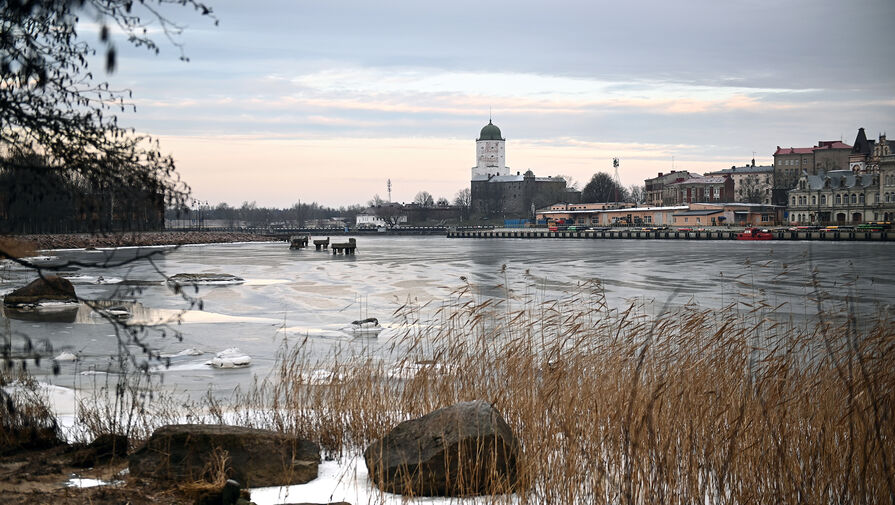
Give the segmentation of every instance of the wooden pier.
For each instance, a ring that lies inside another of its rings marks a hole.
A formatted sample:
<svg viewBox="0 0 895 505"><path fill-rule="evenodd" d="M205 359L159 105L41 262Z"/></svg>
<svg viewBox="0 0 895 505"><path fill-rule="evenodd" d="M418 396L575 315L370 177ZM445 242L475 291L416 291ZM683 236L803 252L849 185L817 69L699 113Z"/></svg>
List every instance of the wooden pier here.
<svg viewBox="0 0 895 505"><path fill-rule="evenodd" d="M332 243L330 246L333 255L343 253L346 255L351 255L355 254L356 248L356 239L350 238L348 242L342 243Z"/></svg>
<svg viewBox="0 0 895 505"><path fill-rule="evenodd" d="M680 231L672 229L662 230L627 230L623 229L605 230L551 231L540 229L503 230L448 230L447 238L505 238L528 239L545 238L568 239L672 239L695 240L735 240L740 230L706 230ZM895 234L892 230L880 231L841 230L812 231L770 230L776 240L853 241L895 241Z"/></svg>

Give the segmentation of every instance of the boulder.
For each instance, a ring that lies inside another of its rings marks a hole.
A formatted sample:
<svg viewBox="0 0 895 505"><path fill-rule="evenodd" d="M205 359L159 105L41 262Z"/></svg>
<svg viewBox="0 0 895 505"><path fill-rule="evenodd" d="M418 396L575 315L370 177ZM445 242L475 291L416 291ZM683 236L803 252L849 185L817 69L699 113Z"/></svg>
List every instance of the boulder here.
<svg viewBox="0 0 895 505"><path fill-rule="evenodd" d="M77 299L74 287L70 281L64 278L58 276L48 275L49 276L40 277L23 287L15 290L4 297L4 305L11 306L35 305L40 303L49 302L77 303Z"/></svg>
<svg viewBox="0 0 895 505"><path fill-rule="evenodd" d="M129 457L130 475L166 481L187 482L199 480L220 460L221 454L225 452L227 457L226 473L228 478L235 479L249 487L258 487L303 484L316 478L320 459L319 447L313 442L273 431L224 425L168 425L157 429L143 446Z"/></svg>
<svg viewBox="0 0 895 505"><path fill-rule="evenodd" d="M376 441L365 450L364 456L370 478L383 491L407 495L430 496L458 496L510 492L517 486L517 460L521 453L518 442L506 422L492 405L483 400L461 403L434 411L420 418L402 422L381 439Z"/></svg>
<svg viewBox="0 0 895 505"><path fill-rule="evenodd" d="M187 286L210 285L229 285L242 284L244 279L234 275L229 274L211 273L179 273L168 278L167 283L172 286L179 287Z"/></svg>
<svg viewBox="0 0 895 505"><path fill-rule="evenodd" d="M77 467L92 467L119 458L123 460L127 457L128 441L128 437L124 435L112 434L105 434L98 437L88 444L81 446L72 446L73 453L71 457L71 465Z"/></svg>

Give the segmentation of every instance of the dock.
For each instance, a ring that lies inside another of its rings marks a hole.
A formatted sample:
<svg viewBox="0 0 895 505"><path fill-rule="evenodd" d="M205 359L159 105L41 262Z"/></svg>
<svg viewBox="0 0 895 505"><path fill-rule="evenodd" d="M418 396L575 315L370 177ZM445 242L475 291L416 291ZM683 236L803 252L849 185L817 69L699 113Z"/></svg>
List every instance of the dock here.
<svg viewBox="0 0 895 505"><path fill-rule="evenodd" d="M703 230L681 231L672 229L660 230L629 230L623 229L601 230L553 231L542 229L496 229L492 230L448 230L447 238L474 238L483 239L504 238L527 239L547 238L560 239L670 239L693 240L735 240L740 230ZM895 241L895 234L892 230L878 231L842 230L811 231L772 230L773 240L832 241L871 241L880 242Z"/></svg>

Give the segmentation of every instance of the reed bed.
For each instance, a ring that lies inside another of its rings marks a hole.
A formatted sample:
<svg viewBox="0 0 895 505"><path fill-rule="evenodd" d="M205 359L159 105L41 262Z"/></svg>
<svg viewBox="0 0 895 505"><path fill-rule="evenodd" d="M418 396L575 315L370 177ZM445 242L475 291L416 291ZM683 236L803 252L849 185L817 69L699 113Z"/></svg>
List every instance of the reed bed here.
<svg viewBox="0 0 895 505"><path fill-rule="evenodd" d="M859 321L847 312L820 314L809 324L782 324L767 303L739 302L717 311L687 305L673 308L633 303L621 309L609 309L599 283L585 283L565 300L537 300L532 294L498 299L478 296L466 285L438 307L405 305L394 314L406 330L383 352L350 354L340 350L324 360L310 360L303 342L282 348L277 373L236 398L238 422L294 433L319 442L329 457L356 454L399 422L460 401L486 399L502 411L523 445L522 488L514 497L493 495L491 502L646 504L852 503L895 503L893 399L895 395L895 328L886 315Z"/></svg>
<svg viewBox="0 0 895 505"><path fill-rule="evenodd" d="M726 504L777 503L862 504L895 503L895 325L887 311L856 315L848 296L828 297L815 281L805 300L817 313L797 323L749 283L721 310L642 300L611 308L599 282L584 282L561 300L547 299L533 284L516 294L505 277L500 297L466 283L439 304L404 303L392 316L401 331L377 347L338 348L323 358L311 354L307 339L283 343L274 373L224 402L210 395L200 404L182 405L159 397L146 403L153 390L145 384L105 389L117 398L129 395L132 399L81 406L81 418L92 434L123 429L140 439L158 425L178 419L199 422L213 421L279 430L319 442L326 458L355 457L399 422L460 401L484 399L494 404L516 433L522 448L519 489L514 495L495 494L479 499L487 503L586 504Z"/></svg>

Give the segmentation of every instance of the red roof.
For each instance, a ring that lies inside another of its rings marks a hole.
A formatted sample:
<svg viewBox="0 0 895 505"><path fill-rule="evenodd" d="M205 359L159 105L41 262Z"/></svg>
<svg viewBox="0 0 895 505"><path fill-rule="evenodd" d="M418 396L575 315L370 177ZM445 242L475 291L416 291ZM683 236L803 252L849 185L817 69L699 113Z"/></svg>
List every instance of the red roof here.
<svg viewBox="0 0 895 505"><path fill-rule="evenodd" d="M782 148L778 146L777 150L773 155L798 154L808 154L813 153L814 147L808 148L795 148L791 147L787 148Z"/></svg>
<svg viewBox="0 0 895 505"><path fill-rule="evenodd" d="M851 149L851 146L840 141L820 141L817 146L805 148L795 148L791 147L787 148L782 148L778 145L774 155L801 154L812 154L815 150L828 149Z"/></svg>
<svg viewBox="0 0 895 505"><path fill-rule="evenodd" d="M821 141L815 149L851 149L851 146L840 141Z"/></svg>

